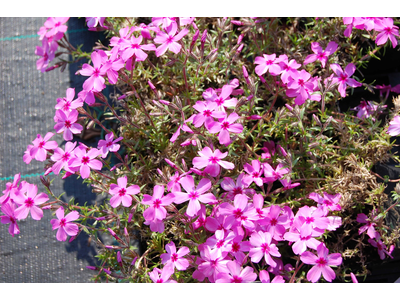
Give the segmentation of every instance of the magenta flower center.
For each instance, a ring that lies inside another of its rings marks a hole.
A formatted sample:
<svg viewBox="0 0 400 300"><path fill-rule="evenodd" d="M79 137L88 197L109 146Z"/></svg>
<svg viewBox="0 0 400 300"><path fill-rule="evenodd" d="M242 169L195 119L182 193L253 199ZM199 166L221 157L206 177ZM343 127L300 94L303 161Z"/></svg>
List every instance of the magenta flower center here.
<svg viewBox="0 0 400 300"><path fill-rule="evenodd" d="M385 29L384 27L384 30L386 34L390 34L391 32L391 28L390 27L386 27Z"/></svg>
<svg viewBox="0 0 400 300"><path fill-rule="evenodd" d="M313 223L315 221L313 217L307 217L305 222L308 224Z"/></svg>
<svg viewBox="0 0 400 300"><path fill-rule="evenodd" d="M160 279L157 279L156 283L163 283L163 279L162 278L158 278Z"/></svg>
<svg viewBox="0 0 400 300"><path fill-rule="evenodd" d="M252 174L252 178L256 178L260 177L260 174L257 172L253 172Z"/></svg>
<svg viewBox="0 0 400 300"><path fill-rule="evenodd" d="M219 158L212 156L210 157L209 158L209 163L210 161L213 165L214 164L218 163L219 159Z"/></svg>
<svg viewBox="0 0 400 300"><path fill-rule="evenodd" d="M346 82L348 78L349 77L345 74L341 74L340 77L339 81L340 80L342 82Z"/></svg>
<svg viewBox="0 0 400 300"><path fill-rule="evenodd" d="M273 218L273 220L272 218L270 222L271 226L276 226L278 222L276 218Z"/></svg>
<svg viewBox="0 0 400 300"><path fill-rule="evenodd" d="M169 36L167 40L168 45L169 44L173 42L173 36Z"/></svg>
<svg viewBox="0 0 400 300"><path fill-rule="evenodd" d="M325 52L323 53L318 54L318 59L321 60L325 58L326 58L326 56Z"/></svg>
<svg viewBox="0 0 400 300"><path fill-rule="evenodd" d="M83 165L84 163L85 165L89 163L90 160L88 156L83 156L81 161Z"/></svg>
<svg viewBox="0 0 400 300"><path fill-rule="evenodd" d="M29 197L29 198L25 200L25 203L26 207L31 207L35 204L34 203L33 199Z"/></svg>
<svg viewBox="0 0 400 300"><path fill-rule="evenodd" d="M100 74L100 70L97 68L95 68L93 72L93 76L98 77L99 77Z"/></svg>
<svg viewBox="0 0 400 300"><path fill-rule="evenodd" d="M266 65L271 65L275 62L272 60L267 60L266 63Z"/></svg>
<svg viewBox="0 0 400 300"><path fill-rule="evenodd" d="M242 278L241 278L237 276L235 274L231 280L231 283L242 283Z"/></svg>
<svg viewBox="0 0 400 300"><path fill-rule="evenodd" d="M111 147L113 143L114 142L110 141L106 143L106 147Z"/></svg>
<svg viewBox="0 0 400 300"><path fill-rule="evenodd" d="M218 105L219 106L220 106L224 103L224 99L222 97L218 97L215 101Z"/></svg>
<svg viewBox="0 0 400 300"><path fill-rule="evenodd" d="M320 257L322 258L318 258L316 261L317 266L319 267L323 267L327 265L327 262L324 258Z"/></svg>
<svg viewBox="0 0 400 300"><path fill-rule="evenodd" d="M120 197L125 196L126 192L126 189L125 188L121 188L118 193Z"/></svg>
<svg viewBox="0 0 400 300"><path fill-rule="evenodd" d="M299 79L298 82L299 85L302 86L303 86L305 82L304 81L303 79Z"/></svg>
<svg viewBox="0 0 400 300"><path fill-rule="evenodd" d="M232 252L238 252L240 249L240 247L238 243L234 242L232 245Z"/></svg>
<svg viewBox="0 0 400 300"><path fill-rule="evenodd" d="M153 201L153 207L158 209L159 207L160 209L161 200L159 199L157 199Z"/></svg>
<svg viewBox="0 0 400 300"><path fill-rule="evenodd" d="M67 222L66 222L65 218L62 218L60 221L59 225L61 226L59 227L64 227L65 226Z"/></svg>
<svg viewBox="0 0 400 300"><path fill-rule="evenodd" d="M139 45L137 44L131 44L131 48L136 49L140 48L139 47Z"/></svg>
<svg viewBox="0 0 400 300"><path fill-rule="evenodd" d="M70 153L66 152L67 153L64 153L62 157L62 161L64 161L65 162L66 160L67 162L70 157Z"/></svg>
<svg viewBox="0 0 400 300"><path fill-rule="evenodd" d="M263 243L261 246L261 249L263 253L266 253L270 251L270 248L268 244L267 243Z"/></svg>
<svg viewBox="0 0 400 300"><path fill-rule="evenodd" d="M241 194L243 193L242 188L238 187L236 187L233 189L233 193L234 195Z"/></svg>
<svg viewBox="0 0 400 300"><path fill-rule="evenodd" d="M301 241L306 241L310 239L311 237L312 236L307 236L303 237L305 236L300 236Z"/></svg>
<svg viewBox="0 0 400 300"><path fill-rule="evenodd" d="M45 141L41 141L43 142L40 142L38 146L39 148L43 148L43 146L44 146L46 142Z"/></svg>
<svg viewBox="0 0 400 300"><path fill-rule="evenodd" d="M178 259L178 255L175 253L174 252L171 256L171 260L172 262L176 262Z"/></svg>
<svg viewBox="0 0 400 300"><path fill-rule="evenodd" d="M193 191L188 194L190 195L188 195L190 200L197 200L199 197L199 195L197 191Z"/></svg>
<svg viewBox="0 0 400 300"><path fill-rule="evenodd" d="M215 268L216 266L217 268L217 263L218 265L217 260L210 260L210 263L211 267Z"/></svg>
<svg viewBox="0 0 400 300"><path fill-rule="evenodd" d="M242 210L238 208L239 209L237 209L233 211L233 216L234 214L235 218L239 218L243 215L243 211Z"/></svg>
<svg viewBox="0 0 400 300"><path fill-rule="evenodd" d="M211 116L211 111L209 110L204 110L203 113L204 116L209 117Z"/></svg>
<svg viewBox="0 0 400 300"><path fill-rule="evenodd" d="M218 248L221 248L224 244L224 240L218 240L216 244L217 249Z"/></svg>
<svg viewBox="0 0 400 300"><path fill-rule="evenodd" d="M230 123L225 121L225 123L224 121L221 125L221 128L227 130L229 128L230 124Z"/></svg>
<svg viewBox="0 0 400 300"><path fill-rule="evenodd" d="M71 125L71 121L67 120L66 120L64 125L66 128L70 128L72 124Z"/></svg>
<svg viewBox="0 0 400 300"><path fill-rule="evenodd" d="M65 111L69 110L71 103L69 102L65 102L63 108L61 108Z"/></svg>

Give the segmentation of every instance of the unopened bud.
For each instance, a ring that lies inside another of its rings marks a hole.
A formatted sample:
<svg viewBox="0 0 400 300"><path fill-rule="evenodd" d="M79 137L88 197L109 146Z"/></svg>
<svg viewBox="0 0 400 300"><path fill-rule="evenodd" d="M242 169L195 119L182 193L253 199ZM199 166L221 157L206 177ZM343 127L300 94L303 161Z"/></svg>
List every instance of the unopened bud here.
<svg viewBox="0 0 400 300"><path fill-rule="evenodd" d="M47 178L43 176L40 176L40 179L42 183L45 187L49 189L50 185L50 180Z"/></svg>
<svg viewBox="0 0 400 300"><path fill-rule="evenodd" d="M240 34L238 38L237 44L240 44L243 38L243 34Z"/></svg>
<svg viewBox="0 0 400 300"><path fill-rule="evenodd" d="M201 37L201 43L204 47L205 40L206 42L207 34L207 30L204 30Z"/></svg>
<svg viewBox="0 0 400 300"><path fill-rule="evenodd" d="M245 24L243 22L235 20L231 20L231 23L238 26L242 26Z"/></svg>
<svg viewBox="0 0 400 300"><path fill-rule="evenodd" d="M322 126L322 125L318 117L318 115L317 117L314 113L312 116L315 122L320 126Z"/></svg>
<svg viewBox="0 0 400 300"><path fill-rule="evenodd" d="M242 50L244 46L244 44L240 44L240 45L236 51L237 56L238 55L238 53L239 55Z"/></svg>
<svg viewBox="0 0 400 300"><path fill-rule="evenodd" d="M199 36L200 31L198 30L197 30L192 39L192 41L190 45L190 49L189 52L192 52L192 50Z"/></svg>
<svg viewBox="0 0 400 300"><path fill-rule="evenodd" d="M293 111L293 107L288 104L285 104L285 105L288 109L289 111Z"/></svg>
<svg viewBox="0 0 400 300"><path fill-rule="evenodd" d="M246 68L243 64L242 68L243 74L246 79L248 78L248 73Z"/></svg>
<svg viewBox="0 0 400 300"><path fill-rule="evenodd" d="M155 87L149 79L148 82L148 83L150 87L153 91L156 91L156 88Z"/></svg>

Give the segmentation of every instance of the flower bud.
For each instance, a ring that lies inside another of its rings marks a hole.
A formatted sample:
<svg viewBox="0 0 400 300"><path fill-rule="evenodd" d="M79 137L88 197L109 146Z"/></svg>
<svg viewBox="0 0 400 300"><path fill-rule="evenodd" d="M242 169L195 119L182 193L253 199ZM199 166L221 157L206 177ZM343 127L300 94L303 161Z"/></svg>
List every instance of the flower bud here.
<svg viewBox="0 0 400 300"><path fill-rule="evenodd" d="M235 20L231 20L231 23L238 26L242 26L245 24L243 22Z"/></svg>
<svg viewBox="0 0 400 300"><path fill-rule="evenodd" d="M198 30L197 30L192 39L192 41L190 45L190 49L189 52L192 52L192 50L199 36L200 31Z"/></svg>
<svg viewBox="0 0 400 300"><path fill-rule="evenodd" d="M238 38L237 44L240 44L243 38L243 34L240 34Z"/></svg>

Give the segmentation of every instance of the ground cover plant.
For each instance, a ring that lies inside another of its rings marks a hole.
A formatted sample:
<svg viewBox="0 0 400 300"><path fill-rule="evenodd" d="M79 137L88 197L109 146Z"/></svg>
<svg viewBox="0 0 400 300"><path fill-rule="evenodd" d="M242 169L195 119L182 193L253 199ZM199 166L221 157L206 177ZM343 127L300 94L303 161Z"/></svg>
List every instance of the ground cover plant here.
<svg viewBox="0 0 400 300"><path fill-rule="evenodd" d="M71 45L66 36L68 18L51 18L38 31L43 46L36 48L38 72L63 71L68 63L85 60L77 74L87 78L79 93L70 88L55 101L54 132L38 133L21 159L28 165L33 159L44 162L46 175L42 177L43 191L15 175L0 199L2 222L13 236L19 234L18 221L29 217L39 221L46 209L55 215L48 229L54 229L57 241L70 241L83 232L91 236L98 246L99 266L90 266L96 282L333 282L354 282L366 278L370 262L391 258L399 237L399 230L387 223L387 214L398 205L400 186L393 191L391 204L385 191L386 183L398 180L383 178L375 172L375 165L399 160L392 137L400 134L400 98L389 96L400 92L400 86L381 86L365 80L363 73L369 61L383 56L388 47L397 47L398 30L396 18L159 18L85 18L89 31L104 31L108 43L98 42L91 52L83 52L80 45ZM77 205L72 197L67 204L53 193L50 180L46 176L51 172L63 178L77 174L96 192L108 196L102 205ZM357 89L364 89L381 95L378 103L359 98L359 105L347 110L341 109L341 103ZM92 127L102 129L103 137L95 149L72 140ZM100 234L113 236L113 244L103 244L99 238ZM65 141L61 146L51 139L56 134L62 135ZM70 54L70 61L62 59L61 52ZM114 92L105 95L105 86L111 86ZM140 249L133 246L134 239L142 244Z"/></svg>

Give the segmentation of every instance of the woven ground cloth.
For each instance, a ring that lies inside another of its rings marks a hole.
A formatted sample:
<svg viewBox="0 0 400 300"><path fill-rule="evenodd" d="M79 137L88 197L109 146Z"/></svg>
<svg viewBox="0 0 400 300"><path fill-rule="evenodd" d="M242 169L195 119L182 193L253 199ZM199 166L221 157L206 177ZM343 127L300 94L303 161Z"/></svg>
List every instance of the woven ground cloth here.
<svg viewBox="0 0 400 300"><path fill-rule="evenodd" d="M28 166L22 159L24 152L38 134L44 135L48 132L54 132L54 119L56 99L65 96L67 88L76 86L76 95L80 90L84 78L78 78L74 74L78 66L67 67L62 73L58 70L46 73L36 70L36 61L39 57L35 55L36 46L41 46L37 32L47 18L0 18L0 55L1 59L0 90L0 191L4 190L7 182L12 182L15 174L20 173L23 180L37 185L40 192L46 192L38 177L43 173L44 163L33 160ZM94 272L85 267L96 264L96 249L94 244L89 242L88 236L81 233L77 239L70 243L56 241L56 231L52 231L50 220L56 217L46 209L42 220L34 221L29 214L27 219L19 221L20 234L13 237L8 233L8 225L0 223L0 282L10 283L15 282L89 282ZM66 202L73 196L79 204L102 202L104 197L95 194L74 175L64 180L50 173L49 178L53 179L52 190L57 195L65 193L61 198ZM87 29L84 25L84 19L75 19L69 20L67 36L74 46L86 42ZM52 139L57 141L62 148L65 143L61 135L55 134ZM97 146L97 141L84 142L90 146Z"/></svg>

